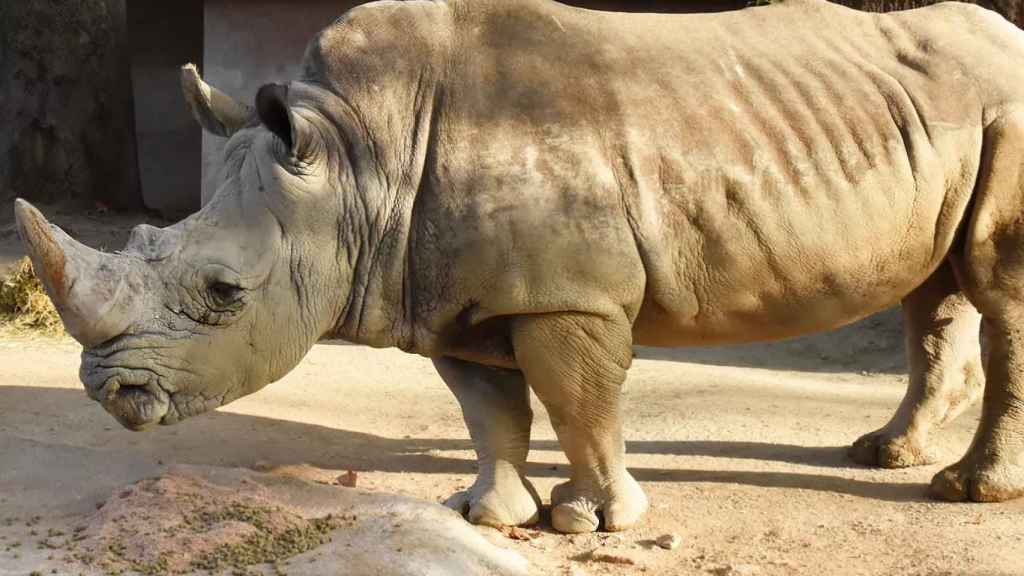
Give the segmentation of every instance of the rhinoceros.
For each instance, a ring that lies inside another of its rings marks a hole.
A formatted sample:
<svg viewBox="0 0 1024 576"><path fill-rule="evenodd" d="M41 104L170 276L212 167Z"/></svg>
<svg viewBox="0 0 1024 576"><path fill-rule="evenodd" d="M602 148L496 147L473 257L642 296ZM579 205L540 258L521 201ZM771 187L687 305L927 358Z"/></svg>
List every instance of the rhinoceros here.
<svg viewBox="0 0 1024 576"><path fill-rule="evenodd" d="M284 376L323 337L429 356L459 402L480 463L477 481L448 502L482 525L520 525L537 521L540 498L524 474L531 429L530 390L546 406L572 472L551 494L553 528L570 533L630 528L643 516L649 501L625 467L620 396L634 345L677 346L763 341L830 329L902 302L911 377L905 399L888 425L857 440L850 452L861 463L893 468L932 462L929 435L983 395L980 427L965 457L935 475L930 492L947 500L999 501L1024 492L1024 33L987 10L955 3L884 15L862 13L818 0L792 0L728 13L688 15L616 14L572 8L549 0L410 0L372 3L349 11L310 41L298 80L261 87L252 106L237 102L185 68L185 93L204 128L227 138L219 189L199 212L168 228L137 227L123 251L104 254L77 243L22 200L15 204L20 234L70 334L84 346L80 376L88 392L128 429L174 423L232 401ZM989 344L983 363L979 331Z"/></svg>

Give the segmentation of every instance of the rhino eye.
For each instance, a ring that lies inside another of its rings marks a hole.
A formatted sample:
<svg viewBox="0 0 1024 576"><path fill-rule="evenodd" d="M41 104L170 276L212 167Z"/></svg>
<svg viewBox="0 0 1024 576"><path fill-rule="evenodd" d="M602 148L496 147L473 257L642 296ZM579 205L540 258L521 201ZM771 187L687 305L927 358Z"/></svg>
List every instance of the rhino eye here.
<svg viewBox="0 0 1024 576"><path fill-rule="evenodd" d="M244 291L240 286L235 285L224 282L217 281L212 283L208 286L208 291L212 301L217 307L224 308L231 306L241 299Z"/></svg>

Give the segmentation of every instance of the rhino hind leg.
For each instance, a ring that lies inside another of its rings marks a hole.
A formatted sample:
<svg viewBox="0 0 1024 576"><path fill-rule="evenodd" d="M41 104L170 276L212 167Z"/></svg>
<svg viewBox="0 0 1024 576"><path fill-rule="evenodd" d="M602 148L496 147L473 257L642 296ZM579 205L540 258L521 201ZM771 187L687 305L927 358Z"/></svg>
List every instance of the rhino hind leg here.
<svg viewBox="0 0 1024 576"><path fill-rule="evenodd" d="M478 457L478 476L472 487L451 496L445 504L465 515L472 523L497 527L527 525L539 521L540 500L536 491L523 474L528 452L532 419L529 391L521 372L483 366L448 358L434 359L435 367L459 402Z"/></svg>
<svg viewBox="0 0 1024 576"><path fill-rule="evenodd" d="M931 493L944 500L1001 501L1024 496L1024 226L1019 218L1024 206L1024 112L1014 112L995 120L986 129L980 177L975 198L975 205L962 254L953 258L965 292L983 316L982 329L987 342L984 389L981 420L971 445L961 460L938 473L932 480Z"/></svg>
<svg viewBox="0 0 1024 576"><path fill-rule="evenodd" d="M625 468L620 399L626 371L632 359L630 327L625 318L616 321L582 314L547 314L521 318L515 322L512 335L517 362L525 374L527 382L547 408L558 439L571 465L571 480L556 487L552 493L551 521L554 528L562 533L581 533L596 531L600 524L599 513L603 515L605 529L612 531L624 530L636 524L647 509L648 501L642 489Z"/></svg>
<svg viewBox="0 0 1024 576"><path fill-rule="evenodd" d="M885 426L858 439L849 450L851 458L862 465L898 468L930 464L936 462L940 454L930 443L930 433L952 421L980 398L984 384L979 339L981 316L961 290L950 264L945 262L925 283L904 299L903 308L909 379L907 391L895 414Z"/></svg>

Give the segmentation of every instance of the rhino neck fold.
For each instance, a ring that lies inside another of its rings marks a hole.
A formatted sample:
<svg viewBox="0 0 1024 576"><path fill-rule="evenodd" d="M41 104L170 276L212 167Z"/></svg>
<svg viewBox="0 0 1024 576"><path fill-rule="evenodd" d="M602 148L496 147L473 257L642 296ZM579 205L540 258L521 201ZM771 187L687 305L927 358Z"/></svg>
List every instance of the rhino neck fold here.
<svg viewBox="0 0 1024 576"><path fill-rule="evenodd" d="M343 256L341 265L350 268L351 280L349 294L330 336L375 347L397 347L410 352L418 350L415 335L414 277L411 261L415 254L416 239L414 229L419 201L430 192L425 168L436 137L434 115L439 98L430 98L418 104L414 118L415 126L408 139L406 160L397 170L398 176L388 179L371 178L373 191L368 192L367 179L356 177L359 202L353 202L343 211L348 220L339 223L339 237L355 239L355 243L349 245L353 253ZM376 174L395 174L395 170L379 169ZM354 214L362 214L361 218L350 218Z"/></svg>
<svg viewBox="0 0 1024 576"><path fill-rule="evenodd" d="M330 50L330 38L321 38L323 52L315 45L307 55L307 72L303 80L332 94L323 113L339 128L353 186L340 186L339 265L348 270L351 285L338 308L331 336L378 347L397 347L412 351L418 347L413 336L416 321L412 299L415 284L410 263L415 258L417 207L423 196L429 193L430 176L425 169L437 151L438 117L443 109L445 80L444 47L423 49L434 56L429 64L419 60L415 72L393 67L361 69L372 61L349 58L350 50ZM389 106L378 106L382 93L387 95Z"/></svg>

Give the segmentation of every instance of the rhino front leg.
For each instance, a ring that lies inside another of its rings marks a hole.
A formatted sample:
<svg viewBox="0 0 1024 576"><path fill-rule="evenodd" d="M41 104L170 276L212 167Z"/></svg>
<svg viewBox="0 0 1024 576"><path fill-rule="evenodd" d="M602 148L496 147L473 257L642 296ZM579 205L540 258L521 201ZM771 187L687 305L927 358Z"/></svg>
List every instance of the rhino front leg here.
<svg viewBox="0 0 1024 576"><path fill-rule="evenodd" d="M517 362L525 374L527 382L547 408L560 443L571 465L571 479L552 491L552 525L558 531L568 533L593 532L599 527L598 511L603 513L605 529L612 531L623 530L635 524L647 509L647 499L641 488L625 469L620 402L621 391L627 369L632 360L630 327L625 320L615 321L588 315L550 314L521 318L513 326L513 341Z"/></svg>
<svg viewBox="0 0 1024 576"><path fill-rule="evenodd" d="M521 372L483 366L449 358L434 359L436 369L458 400L478 457L478 477L470 489L455 494L446 501L446 505L466 515L472 523L498 527L532 524L538 521L540 500L534 488L523 474L529 447L532 413L528 388Z"/></svg>
<svg viewBox="0 0 1024 576"><path fill-rule="evenodd" d="M961 290L950 265L946 263L939 268L930 279L903 300L904 326L910 380L905 397L891 420L883 427L858 439L850 449L850 456L860 464L890 468L908 467L935 463L938 455L928 442L931 432L952 421L981 397L984 381L979 342L981 316Z"/></svg>

